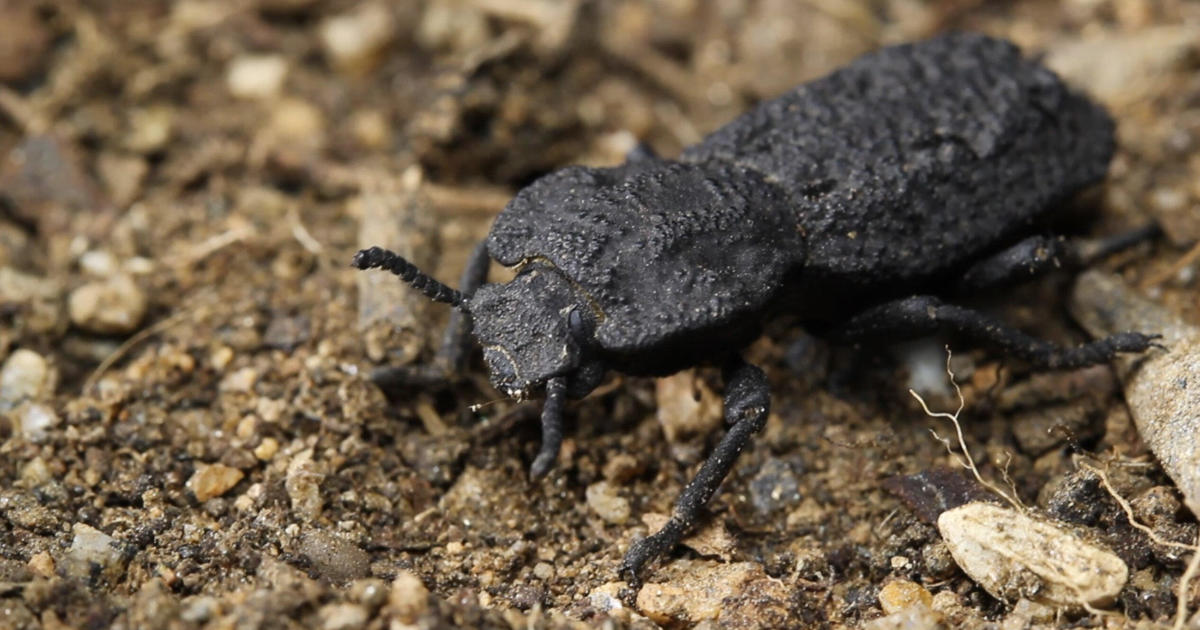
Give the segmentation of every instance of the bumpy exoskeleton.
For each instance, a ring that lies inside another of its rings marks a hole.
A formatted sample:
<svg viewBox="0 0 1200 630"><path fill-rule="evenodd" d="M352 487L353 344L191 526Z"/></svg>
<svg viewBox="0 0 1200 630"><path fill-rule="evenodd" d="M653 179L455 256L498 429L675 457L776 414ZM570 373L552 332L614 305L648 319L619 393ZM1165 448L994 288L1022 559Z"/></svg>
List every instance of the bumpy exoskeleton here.
<svg viewBox="0 0 1200 630"><path fill-rule="evenodd" d="M568 167L545 176L519 192L499 216L465 272L460 293L433 280L401 258L378 248L361 251L353 261L358 268L389 268L432 298L457 306L443 367L461 363L461 341L472 324L496 388L519 400L545 389L542 447L531 468L535 478L549 472L559 450L564 399L589 393L610 369L633 375L664 375L701 363L723 367L728 432L679 499L665 528L635 544L626 555L622 573L635 582L643 565L678 542L730 470L738 454L765 422L770 401L765 377L738 355L774 314L791 313L811 327L848 339L915 336L940 329L996 346L1040 368L1066 368L1107 361L1117 353L1143 351L1155 336L1127 332L1070 349L1035 339L975 311L945 304L936 295L998 287L1059 266L1076 266L1149 235L1145 231L1088 245L1029 234L1033 221L1080 189L1103 179L1114 148L1113 123L1103 109L1068 88L1052 73L1009 43L975 34L950 34L921 43L884 48L829 75L761 104L670 161L641 150L617 168ZM483 285L489 257L517 271L511 283Z"/></svg>

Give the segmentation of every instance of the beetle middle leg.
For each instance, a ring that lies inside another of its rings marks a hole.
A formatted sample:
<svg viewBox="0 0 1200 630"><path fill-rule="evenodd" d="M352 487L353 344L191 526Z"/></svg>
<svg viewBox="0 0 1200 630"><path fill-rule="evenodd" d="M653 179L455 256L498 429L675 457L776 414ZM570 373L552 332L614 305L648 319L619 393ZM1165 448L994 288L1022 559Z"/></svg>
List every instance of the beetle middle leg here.
<svg viewBox="0 0 1200 630"><path fill-rule="evenodd" d="M671 517L659 531L633 544L623 559L621 573L630 585L636 587L640 582L639 574L646 564L675 546L696 521L700 513L728 474L742 451L749 443L753 435L762 429L766 422L770 404L769 386L762 370L737 357L728 362L722 370L725 383L724 412L728 430L694 477L677 498Z"/></svg>
<svg viewBox="0 0 1200 630"><path fill-rule="evenodd" d="M992 345L1039 368L1048 369L1064 369L1082 367L1111 361L1118 353L1146 351L1161 336L1134 332L1123 332L1074 347L1066 347L1036 338L976 310L943 303L938 297L921 295L909 297L875 306L850 319L839 333L844 339L885 338L910 338L941 331L956 333L974 341Z"/></svg>
<svg viewBox="0 0 1200 630"><path fill-rule="evenodd" d="M371 380L384 389L409 386L427 386L445 383L448 379L463 372L472 346L470 338L471 326L470 315L458 309L453 309L439 349L432 363L418 366L388 366L375 369L371 374ZM485 242L480 242L472 252L461 277L459 291L469 299L486 280L490 260Z"/></svg>

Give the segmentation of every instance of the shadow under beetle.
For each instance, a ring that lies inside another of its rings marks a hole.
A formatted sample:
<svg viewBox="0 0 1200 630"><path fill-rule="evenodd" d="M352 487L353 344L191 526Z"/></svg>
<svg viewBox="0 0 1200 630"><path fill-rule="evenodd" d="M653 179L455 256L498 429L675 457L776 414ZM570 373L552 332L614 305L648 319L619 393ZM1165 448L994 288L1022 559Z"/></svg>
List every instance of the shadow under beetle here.
<svg viewBox="0 0 1200 630"><path fill-rule="evenodd" d="M430 298L456 307L437 369L441 375L462 368L471 330L480 344L495 387L518 400L545 389L541 448L530 470L535 479L551 470L561 445L564 399L587 395L609 370L658 377L701 363L723 366L726 434L679 497L664 528L634 544L623 559L622 575L636 585L643 566L678 543L768 416L769 392L764 372L740 358L740 350L760 335L765 320L784 312L844 340L912 337L942 330L992 345L1041 369L1071 368L1109 361L1116 353L1145 351L1157 337L1130 331L1068 349L1037 339L973 310L944 303L935 295L973 292L1012 283L1059 266L1077 266L1149 236L1151 229L1088 244L1028 234L1035 220L1083 187L1103 179L1114 149L1113 122L1102 108L1064 86L1057 76L1004 41L963 32L883 49L756 107L668 161L641 149L620 166L609 168L568 167L540 178L515 195L472 256L458 291L434 280L397 255L375 247L354 256L354 267L389 269ZM517 270L511 283L484 284L489 257ZM393 372L412 384L432 374Z"/></svg>

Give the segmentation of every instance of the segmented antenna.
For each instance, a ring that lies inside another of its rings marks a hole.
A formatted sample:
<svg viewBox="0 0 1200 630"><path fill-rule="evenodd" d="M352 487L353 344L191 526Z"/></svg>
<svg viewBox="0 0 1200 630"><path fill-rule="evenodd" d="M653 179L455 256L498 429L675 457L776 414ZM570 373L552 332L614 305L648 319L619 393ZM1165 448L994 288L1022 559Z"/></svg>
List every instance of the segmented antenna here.
<svg viewBox="0 0 1200 630"><path fill-rule="evenodd" d="M390 271L432 300L449 304L463 309L465 297L462 293L438 281L422 272L414 265L394 252L378 247L373 247L356 252L350 264L361 270L378 268Z"/></svg>

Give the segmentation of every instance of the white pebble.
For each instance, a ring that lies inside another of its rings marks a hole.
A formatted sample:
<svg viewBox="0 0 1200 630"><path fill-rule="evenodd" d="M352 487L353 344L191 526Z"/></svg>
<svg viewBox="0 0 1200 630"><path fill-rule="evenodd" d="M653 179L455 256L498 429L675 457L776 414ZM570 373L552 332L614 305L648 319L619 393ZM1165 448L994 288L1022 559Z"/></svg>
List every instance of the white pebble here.
<svg viewBox="0 0 1200 630"><path fill-rule="evenodd" d="M326 19L321 25L319 31L320 40L327 54L336 66L346 71L358 74L366 71L372 66L382 50L393 39L395 32L395 24L391 14L384 4L371 3L361 5L352 11Z"/></svg>
<svg viewBox="0 0 1200 630"><path fill-rule="evenodd" d="M1128 568L1121 559L1109 551L1086 541L1050 522L1035 519L1014 509L977 501L946 511L938 518L937 525L953 557L965 573L997 599L1013 602L1023 597L1053 606L1072 607L1081 605L1106 606L1113 602L1128 578Z"/></svg>
<svg viewBox="0 0 1200 630"><path fill-rule="evenodd" d="M618 495L615 490L608 482L601 481L588 486L585 492L587 505L604 520L609 523L616 524L622 524L630 518L631 508L628 500Z"/></svg>
<svg viewBox="0 0 1200 630"><path fill-rule="evenodd" d="M114 274L117 269L118 265L116 258L109 252L102 250L91 250L80 256L79 261L80 268L89 275L95 278L106 278Z"/></svg>
<svg viewBox="0 0 1200 630"><path fill-rule="evenodd" d="M36 397L43 392L49 372L49 368L44 358L37 353L27 349L18 349L11 354L0 369L0 411L8 411L15 407L22 401Z"/></svg>
<svg viewBox="0 0 1200 630"><path fill-rule="evenodd" d="M72 323L84 330L99 334L122 334L132 332L139 325L147 310L147 299L144 293L128 275L117 275L106 281L93 282L80 286L69 295L68 308Z"/></svg>
<svg viewBox="0 0 1200 630"><path fill-rule="evenodd" d="M283 55L268 54L266 55L249 55L235 58L228 69L227 86L232 95L239 98L254 99L265 99L278 96L289 68Z"/></svg>
<svg viewBox="0 0 1200 630"><path fill-rule="evenodd" d="M26 439L35 443L45 440L50 429L59 424L60 419L53 409L45 405L39 404L29 404L20 409L18 418L21 432Z"/></svg>

